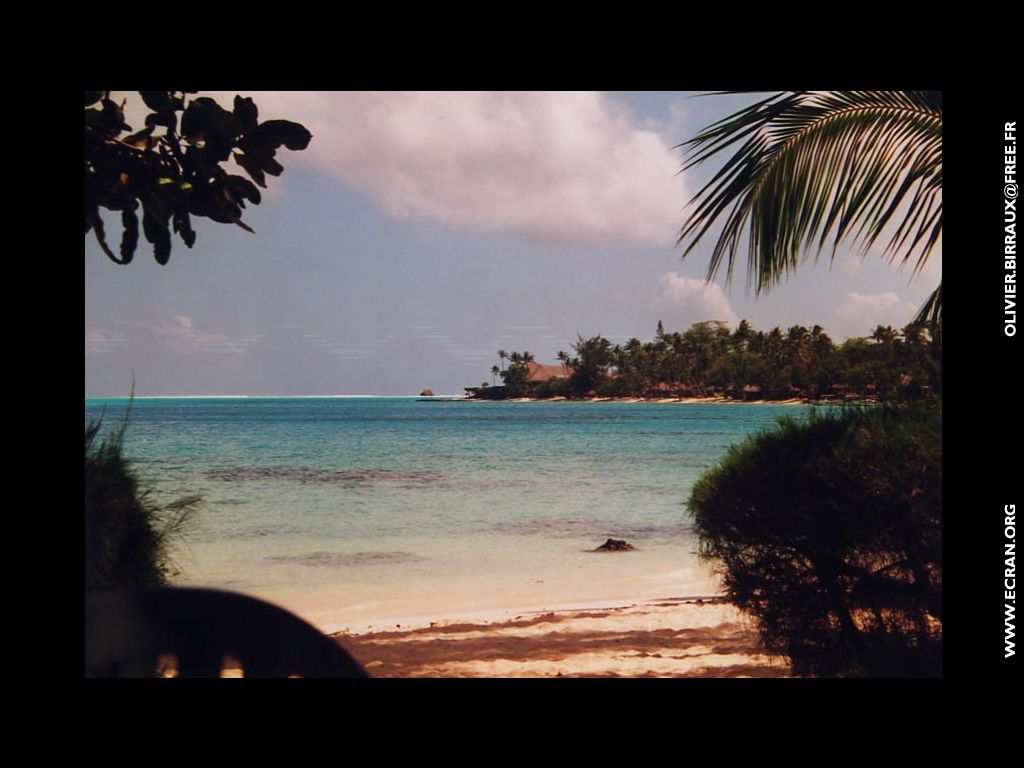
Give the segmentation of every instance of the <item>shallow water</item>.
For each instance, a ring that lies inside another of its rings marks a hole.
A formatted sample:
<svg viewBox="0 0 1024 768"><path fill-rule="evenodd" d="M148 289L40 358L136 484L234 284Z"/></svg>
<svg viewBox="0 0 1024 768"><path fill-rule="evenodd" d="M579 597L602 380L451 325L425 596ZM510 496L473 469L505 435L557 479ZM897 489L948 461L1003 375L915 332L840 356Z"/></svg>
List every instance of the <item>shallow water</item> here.
<svg viewBox="0 0 1024 768"><path fill-rule="evenodd" d="M161 398L135 400L126 439L127 452L164 500L199 492L205 503L174 558L181 570L178 583L235 589L280 603L326 629L375 627L397 618L422 615L441 617L499 609L537 608L715 592L714 577L696 560L696 545L684 503L696 478L748 434L773 425L777 416L807 414L807 405L427 402L410 398ZM127 401L87 399L86 419L103 416L107 428L119 421ZM638 549L625 553L588 552L609 537L629 540Z"/></svg>

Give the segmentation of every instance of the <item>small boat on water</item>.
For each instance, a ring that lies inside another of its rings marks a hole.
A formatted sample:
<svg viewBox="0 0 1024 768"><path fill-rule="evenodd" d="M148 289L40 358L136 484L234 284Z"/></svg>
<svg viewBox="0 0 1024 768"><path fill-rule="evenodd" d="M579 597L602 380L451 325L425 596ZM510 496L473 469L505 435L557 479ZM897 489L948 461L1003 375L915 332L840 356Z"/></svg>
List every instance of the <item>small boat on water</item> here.
<svg viewBox="0 0 1024 768"><path fill-rule="evenodd" d="M420 398L417 402L451 402L460 400L464 398L445 396L436 396L430 388L423 390L420 394Z"/></svg>

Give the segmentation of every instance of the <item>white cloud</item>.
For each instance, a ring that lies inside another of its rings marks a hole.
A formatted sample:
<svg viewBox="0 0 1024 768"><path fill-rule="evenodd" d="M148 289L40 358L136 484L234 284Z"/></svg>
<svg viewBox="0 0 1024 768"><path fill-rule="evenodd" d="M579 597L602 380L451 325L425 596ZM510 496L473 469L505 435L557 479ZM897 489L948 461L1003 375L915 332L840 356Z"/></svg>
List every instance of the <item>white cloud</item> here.
<svg viewBox="0 0 1024 768"><path fill-rule="evenodd" d="M901 266L899 256L887 267L906 275L908 280L912 279L936 284L941 280L942 268L942 247L940 242L924 264L917 275L913 275L916 259ZM836 259L840 269L847 275L857 275L861 273L866 262L876 261L880 263L888 261L882 254L882 248L877 246L865 256L859 249L852 248L838 253Z"/></svg>
<svg viewBox="0 0 1024 768"><path fill-rule="evenodd" d="M194 326L191 319L186 316L175 316L171 322L164 325L160 328L160 332L167 340L172 350L182 353L207 352L217 352L238 353L242 350L223 334Z"/></svg>
<svg viewBox="0 0 1024 768"><path fill-rule="evenodd" d="M134 308L128 311L127 321L132 331L143 338L166 345L171 351L181 354L190 354L204 352L237 354L242 352L247 343L240 344L232 341L225 335L195 324L190 317L183 315L168 317L158 316L145 310Z"/></svg>
<svg viewBox="0 0 1024 768"><path fill-rule="evenodd" d="M879 324L900 327L911 321L916 312L917 308L914 304L904 301L893 291L874 294L864 294L857 292L851 292L847 294L845 303L836 308L835 313L838 318L848 321L847 325L855 335L864 335Z"/></svg>
<svg viewBox="0 0 1024 768"><path fill-rule="evenodd" d="M668 310L674 312L676 320L684 316L689 323L711 320L720 320L734 326L738 323L739 318L733 310L719 285L699 279L684 277L673 271L662 276L659 280L660 291L651 302L651 307L656 310Z"/></svg>
<svg viewBox="0 0 1024 768"><path fill-rule="evenodd" d="M121 340L110 334L99 329L91 329L86 331L85 338L86 344L102 344Z"/></svg>
<svg viewBox="0 0 1024 768"><path fill-rule="evenodd" d="M856 275L861 272L864 258L858 251L850 250L836 257L841 269L846 275Z"/></svg>
<svg viewBox="0 0 1024 768"><path fill-rule="evenodd" d="M663 137L654 131L637 127L626 110L596 92L321 93L293 92L252 93L263 119L280 116L306 124L315 137L307 150L287 158L293 164L313 164L366 193L390 216L432 219L459 229L511 232L535 242L554 244L593 244L639 242L669 245L674 241L687 197L679 174L680 160Z"/></svg>
<svg viewBox="0 0 1024 768"><path fill-rule="evenodd" d="M86 354L103 354L125 343L124 339L100 329L93 328L86 331L85 336L85 350Z"/></svg>

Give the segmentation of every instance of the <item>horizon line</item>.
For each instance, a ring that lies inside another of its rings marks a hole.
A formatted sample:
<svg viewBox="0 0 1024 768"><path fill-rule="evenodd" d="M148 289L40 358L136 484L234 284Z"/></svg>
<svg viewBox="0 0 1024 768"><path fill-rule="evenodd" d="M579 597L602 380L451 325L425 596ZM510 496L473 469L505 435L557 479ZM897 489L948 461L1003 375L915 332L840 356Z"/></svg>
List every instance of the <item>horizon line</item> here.
<svg viewBox="0 0 1024 768"><path fill-rule="evenodd" d="M324 394L302 395L257 394L222 394L180 395L85 395L85 400L96 399L121 399L125 400L170 399L269 399L273 398L282 399L310 399L347 398L351 399L392 398L409 398L418 399L425 395L354 394ZM465 397L465 395L443 394L436 394L428 397Z"/></svg>

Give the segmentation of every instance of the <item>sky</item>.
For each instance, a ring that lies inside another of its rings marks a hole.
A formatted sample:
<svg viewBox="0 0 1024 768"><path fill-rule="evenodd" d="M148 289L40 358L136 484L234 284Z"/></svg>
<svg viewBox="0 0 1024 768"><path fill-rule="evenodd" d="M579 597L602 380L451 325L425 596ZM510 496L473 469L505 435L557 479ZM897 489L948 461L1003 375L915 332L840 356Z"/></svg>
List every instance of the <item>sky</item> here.
<svg viewBox="0 0 1024 768"><path fill-rule="evenodd" d="M684 261L676 241L691 199L717 168L710 163L682 172L685 154L675 146L752 100L749 96L709 96L694 92L341 92L238 92L253 97L263 119L300 121L314 134L307 150L277 152L285 173L269 180L261 205L246 208L243 219L255 231L193 219L198 239L192 250L175 237L169 264L158 266L143 239L131 265L116 265L103 254L90 233L85 240L85 396L128 396L134 383L135 395L415 395L425 388L452 395L491 380L498 350L531 352L539 362L552 362L578 338L601 334L615 343L652 339L659 319L667 331L684 330L699 320L748 321L758 329L820 324L835 340L868 335L877 324L904 326L941 279L941 243L917 277L871 253L840 249L834 261L808 262L767 294L748 292L742 263L730 287L722 273L710 286L704 281L713 239L704 240ZM140 128L144 111L129 103L127 123ZM108 239L119 241L119 219L107 217ZM205 92L230 109L234 92Z"/></svg>

